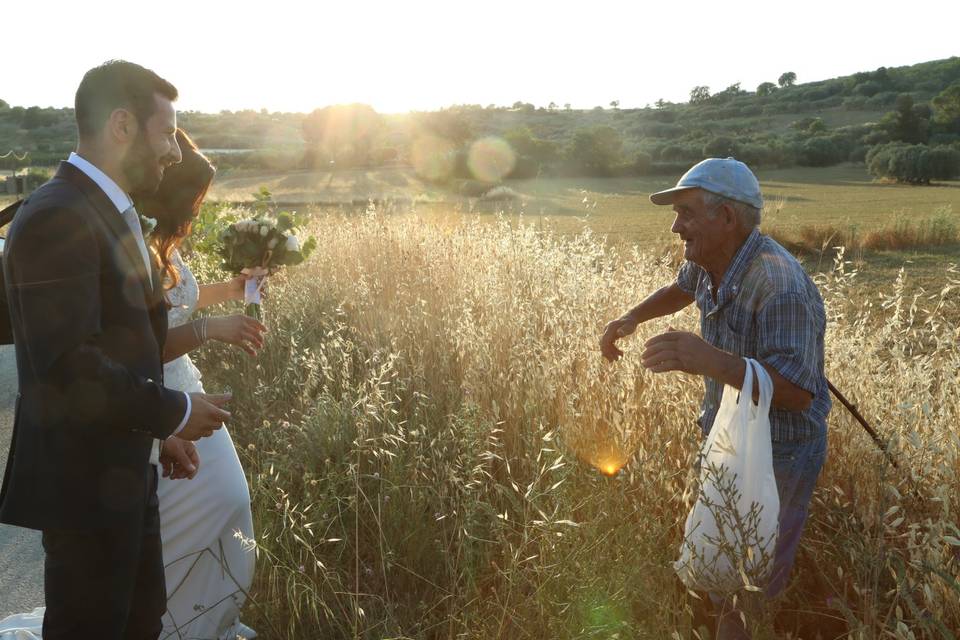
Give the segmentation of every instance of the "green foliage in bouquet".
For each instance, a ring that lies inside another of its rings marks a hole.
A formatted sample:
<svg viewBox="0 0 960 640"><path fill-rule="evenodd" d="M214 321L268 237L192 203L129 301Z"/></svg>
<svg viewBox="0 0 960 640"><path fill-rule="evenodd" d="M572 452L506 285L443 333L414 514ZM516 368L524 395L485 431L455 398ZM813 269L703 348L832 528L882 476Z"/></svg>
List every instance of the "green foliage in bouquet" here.
<svg viewBox="0 0 960 640"><path fill-rule="evenodd" d="M267 214L259 214L252 218L235 222L226 227L220 234L218 252L223 261L222 267L232 273L239 273L245 268L262 267L273 271L280 267L297 265L305 261L316 247L316 239L311 237L301 244L295 232L304 225L304 217L293 212L281 211L275 217Z"/></svg>

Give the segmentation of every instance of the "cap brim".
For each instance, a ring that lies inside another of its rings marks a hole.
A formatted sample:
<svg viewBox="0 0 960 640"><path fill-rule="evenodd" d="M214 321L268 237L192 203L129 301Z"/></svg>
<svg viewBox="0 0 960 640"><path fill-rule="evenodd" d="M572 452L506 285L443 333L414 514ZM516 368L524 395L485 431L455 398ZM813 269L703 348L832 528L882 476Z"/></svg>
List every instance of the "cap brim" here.
<svg viewBox="0 0 960 640"><path fill-rule="evenodd" d="M699 188L694 186L678 186L673 188L658 192L650 195L649 198L652 203L658 205L666 205L674 203L675 194L682 191Z"/></svg>

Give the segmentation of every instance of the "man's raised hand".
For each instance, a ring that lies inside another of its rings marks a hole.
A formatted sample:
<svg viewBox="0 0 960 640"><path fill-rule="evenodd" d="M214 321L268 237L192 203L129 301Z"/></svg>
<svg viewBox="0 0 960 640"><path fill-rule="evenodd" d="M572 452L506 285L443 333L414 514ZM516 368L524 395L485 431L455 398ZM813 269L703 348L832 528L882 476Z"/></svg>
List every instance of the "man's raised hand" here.
<svg viewBox="0 0 960 640"><path fill-rule="evenodd" d="M716 369L715 364L720 351L694 333L676 330L671 327L666 332L647 340L641 359L642 366L652 372L657 373L672 371L680 371L692 374L713 375Z"/></svg>
<svg viewBox="0 0 960 640"><path fill-rule="evenodd" d="M629 314L608 323L600 340L600 347L603 357L612 362L616 361L623 356L623 351L618 348L615 343L620 338L625 337L633 333L636 329L638 323L631 318Z"/></svg>
<svg viewBox="0 0 960 640"><path fill-rule="evenodd" d="M181 439L193 441L212 435L213 431L220 429L225 421L229 420L231 414L223 408L232 397L232 394L218 394L190 393L191 403L191 413L185 426L177 435Z"/></svg>

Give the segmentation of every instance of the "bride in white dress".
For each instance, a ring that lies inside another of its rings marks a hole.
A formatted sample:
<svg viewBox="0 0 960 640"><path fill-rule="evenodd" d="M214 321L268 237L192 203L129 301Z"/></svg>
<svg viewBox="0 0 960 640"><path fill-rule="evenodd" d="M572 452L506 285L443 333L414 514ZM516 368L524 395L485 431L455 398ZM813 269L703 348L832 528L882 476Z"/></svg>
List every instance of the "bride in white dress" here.
<svg viewBox="0 0 960 640"><path fill-rule="evenodd" d="M158 492L168 605L161 640L230 640L254 638L257 634L239 621L239 613L253 579L255 552L242 542L254 538L248 485L230 435L225 427L195 443L200 463L192 480L160 478ZM253 355L262 345L263 325L243 315L190 320L195 310L231 300L243 300L243 276L219 284L199 285L177 249L200 205L215 170L187 136L178 129L177 136L184 161L167 169L156 198L137 204L138 210L158 219L158 228L149 241L160 261L167 288L169 330L164 356L164 386L188 392L203 391L200 373L187 354L209 339L234 345ZM44 608L40 608L28 614L17 614L0 621L0 640L40 640Z"/></svg>
<svg viewBox="0 0 960 640"><path fill-rule="evenodd" d="M237 534L248 540L254 538L248 486L229 432L224 426L209 437L195 443L200 460L197 475L189 481L160 478L158 491L168 603L161 638L193 639L250 638L253 634L239 623L239 611L252 581L254 566L254 553ZM205 323L190 325L190 317L204 297L192 273L180 257L179 252L173 251L172 265L179 270L180 282L167 292L172 307L168 314L172 337L176 328L183 327L203 338L204 331L210 338L231 342L224 333L253 320L245 317L210 318ZM201 374L185 353L164 366L164 384L169 388L191 392L203 392Z"/></svg>
<svg viewBox="0 0 960 640"><path fill-rule="evenodd" d="M255 633L240 623L238 616L253 578L255 553L244 541L254 538L248 486L228 429L222 428L195 445L201 461L196 476L189 481L161 478L158 491L168 603L161 638L216 640L255 637ZM199 285L177 249L187 234L214 175L214 169L185 133L178 129L177 138L183 157L180 164L168 168L156 195L144 200L142 213L157 220L157 227L150 238L167 285L169 331L165 352L164 385L188 392L203 391L200 372L186 354L210 338L235 345L253 355L262 344L263 325L244 315L190 320L195 310L231 300L243 300L243 276L219 284Z"/></svg>

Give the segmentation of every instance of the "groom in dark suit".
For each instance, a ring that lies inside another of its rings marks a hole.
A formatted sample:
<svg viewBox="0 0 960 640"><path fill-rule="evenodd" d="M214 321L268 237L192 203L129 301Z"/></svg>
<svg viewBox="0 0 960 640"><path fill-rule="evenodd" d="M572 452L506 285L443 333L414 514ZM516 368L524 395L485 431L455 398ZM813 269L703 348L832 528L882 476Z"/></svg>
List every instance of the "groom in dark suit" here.
<svg viewBox="0 0 960 640"><path fill-rule="evenodd" d="M33 193L18 212L7 236L3 263L19 380L14 432L0 499L0 522L41 530L46 554L44 639L156 639L166 603L156 490L158 462L175 468L182 477L195 461L190 442L210 434L230 416L221 406L227 398L169 390L162 386L162 354L167 328L167 310L160 280L147 252L131 195L156 191L166 167L181 160L176 138L175 87L151 71L129 62L111 61L86 73L75 95L79 146L52 179Z"/></svg>

